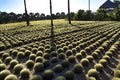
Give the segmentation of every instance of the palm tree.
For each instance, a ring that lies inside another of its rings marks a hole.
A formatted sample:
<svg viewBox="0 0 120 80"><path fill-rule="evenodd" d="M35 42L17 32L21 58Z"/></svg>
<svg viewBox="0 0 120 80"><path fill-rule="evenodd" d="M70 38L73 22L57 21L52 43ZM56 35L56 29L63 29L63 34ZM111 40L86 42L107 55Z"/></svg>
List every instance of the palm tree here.
<svg viewBox="0 0 120 80"><path fill-rule="evenodd" d="M27 12L26 1L27 0L24 0L24 4L25 10L25 16L27 25L28 27L30 23L29 22L29 16Z"/></svg>
<svg viewBox="0 0 120 80"><path fill-rule="evenodd" d="M71 20L70 9L70 0L68 0L68 16L69 24L71 24Z"/></svg>

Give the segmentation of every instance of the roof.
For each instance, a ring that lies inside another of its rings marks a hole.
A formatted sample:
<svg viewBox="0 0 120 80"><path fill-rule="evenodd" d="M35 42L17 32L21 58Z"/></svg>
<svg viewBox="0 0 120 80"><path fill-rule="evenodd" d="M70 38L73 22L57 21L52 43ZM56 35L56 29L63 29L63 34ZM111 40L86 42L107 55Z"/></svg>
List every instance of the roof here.
<svg viewBox="0 0 120 80"><path fill-rule="evenodd" d="M113 2L109 0L108 0L99 7L101 8L116 8L117 6L118 5Z"/></svg>

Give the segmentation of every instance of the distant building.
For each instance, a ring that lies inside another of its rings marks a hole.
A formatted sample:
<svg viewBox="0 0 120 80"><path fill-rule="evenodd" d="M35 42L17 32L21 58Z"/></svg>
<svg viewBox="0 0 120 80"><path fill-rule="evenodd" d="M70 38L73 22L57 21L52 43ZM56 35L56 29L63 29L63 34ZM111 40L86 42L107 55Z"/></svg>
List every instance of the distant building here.
<svg viewBox="0 0 120 80"><path fill-rule="evenodd" d="M115 8L119 7L120 3L120 1L118 0L114 0L113 2L110 0L108 0L100 6L99 9L104 9L110 12L113 12Z"/></svg>

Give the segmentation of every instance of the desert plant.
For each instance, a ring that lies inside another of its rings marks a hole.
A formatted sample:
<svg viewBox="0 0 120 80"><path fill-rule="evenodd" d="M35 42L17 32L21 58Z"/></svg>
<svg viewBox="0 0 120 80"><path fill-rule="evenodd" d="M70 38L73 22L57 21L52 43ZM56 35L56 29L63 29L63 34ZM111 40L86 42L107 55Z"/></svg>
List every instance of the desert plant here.
<svg viewBox="0 0 120 80"><path fill-rule="evenodd" d="M120 64L117 65L117 70L120 70Z"/></svg>
<svg viewBox="0 0 120 80"><path fill-rule="evenodd" d="M120 78L116 77L115 77L111 80L120 80Z"/></svg>
<svg viewBox="0 0 120 80"><path fill-rule="evenodd" d="M15 56L13 57L17 56L18 52L18 50L13 50L12 52L12 56Z"/></svg>
<svg viewBox="0 0 120 80"><path fill-rule="evenodd" d="M12 59L12 57L7 57L5 60L5 64L9 64Z"/></svg>
<svg viewBox="0 0 120 80"><path fill-rule="evenodd" d="M44 70L44 67L43 63L37 62L39 63L35 63L34 68L35 73L40 72Z"/></svg>
<svg viewBox="0 0 120 80"><path fill-rule="evenodd" d="M13 70L13 73L17 75L21 72L20 71L25 67L21 64L17 64L17 66L16 64Z"/></svg>
<svg viewBox="0 0 120 80"><path fill-rule="evenodd" d="M67 60L63 60L62 62L62 66L65 68L69 67L70 66L70 62Z"/></svg>
<svg viewBox="0 0 120 80"><path fill-rule="evenodd" d="M50 70L45 70L43 74L43 80L49 80L53 78L54 76L54 72L53 71L49 69Z"/></svg>
<svg viewBox="0 0 120 80"><path fill-rule="evenodd" d="M35 64L33 60L29 60L24 64L28 67L26 68L33 68L34 64Z"/></svg>
<svg viewBox="0 0 120 80"><path fill-rule="evenodd" d="M67 50L66 53L67 58L68 57L72 55L72 51L71 50Z"/></svg>
<svg viewBox="0 0 120 80"><path fill-rule="evenodd" d="M61 64L58 64L54 67L54 71L57 73L62 72L64 68L63 67Z"/></svg>
<svg viewBox="0 0 120 80"><path fill-rule="evenodd" d="M41 51L37 51L36 56L41 56L42 57L43 56L43 52Z"/></svg>
<svg viewBox="0 0 120 80"><path fill-rule="evenodd" d="M50 65L50 61L48 60L44 60L43 62L44 68L51 66Z"/></svg>
<svg viewBox="0 0 120 80"><path fill-rule="evenodd" d="M27 58L30 54L31 54L33 53L29 50L26 50L24 53Z"/></svg>
<svg viewBox="0 0 120 80"><path fill-rule="evenodd" d="M2 56L2 60L4 60L11 55L7 54L9 53L4 53Z"/></svg>
<svg viewBox="0 0 120 80"><path fill-rule="evenodd" d="M70 70L66 71L65 75L64 75L66 79L67 80L75 80L76 77L74 73Z"/></svg>
<svg viewBox="0 0 120 80"><path fill-rule="evenodd" d="M36 75L32 76L30 80L42 80L42 77L39 75Z"/></svg>
<svg viewBox="0 0 120 80"><path fill-rule="evenodd" d="M88 77L93 77L98 80L99 78L99 73L100 72L96 71L96 69L90 69L87 74L88 74Z"/></svg>
<svg viewBox="0 0 120 80"><path fill-rule="evenodd" d="M97 71L102 72L103 72L104 68L103 65L98 63L97 65L96 63L94 67Z"/></svg>
<svg viewBox="0 0 120 80"><path fill-rule="evenodd" d="M108 55L104 55L106 56L103 56L103 60L104 58L109 64L110 60L110 57Z"/></svg>
<svg viewBox="0 0 120 80"><path fill-rule="evenodd" d="M18 80L17 76L12 74L8 75L5 79L6 80Z"/></svg>
<svg viewBox="0 0 120 80"><path fill-rule="evenodd" d="M54 79L55 80L65 80L67 79L63 76L59 76Z"/></svg>
<svg viewBox="0 0 120 80"><path fill-rule="evenodd" d="M35 62L42 62L43 60L44 59L40 56L38 56L37 58L36 56Z"/></svg>
<svg viewBox="0 0 120 80"><path fill-rule="evenodd" d="M20 72L21 79L25 79L30 77L30 71L27 69L22 69Z"/></svg>
<svg viewBox="0 0 120 80"><path fill-rule="evenodd" d="M58 58L56 57L52 57L51 62L51 63L55 63L58 62Z"/></svg>
<svg viewBox="0 0 120 80"><path fill-rule="evenodd" d="M6 76L10 75L12 73L8 70L2 70L0 73L0 80L4 80Z"/></svg>
<svg viewBox="0 0 120 80"><path fill-rule="evenodd" d="M76 61L75 56L72 55L71 57L70 55L68 59L70 63L75 63Z"/></svg>
<svg viewBox="0 0 120 80"><path fill-rule="evenodd" d="M120 70L116 70L114 73L114 77L120 78Z"/></svg>
<svg viewBox="0 0 120 80"><path fill-rule="evenodd" d="M89 60L87 58L83 58L80 62L83 66L88 66L89 64Z"/></svg>
<svg viewBox="0 0 120 80"><path fill-rule="evenodd" d="M43 57L45 58L43 59L48 59L49 61L50 57L50 54L48 53L44 53Z"/></svg>
<svg viewBox="0 0 120 80"><path fill-rule="evenodd" d="M37 48L33 48L32 51L35 55L38 50Z"/></svg>
<svg viewBox="0 0 120 80"><path fill-rule="evenodd" d="M94 59L93 56L87 56L87 59L90 61L88 62L93 62Z"/></svg>
<svg viewBox="0 0 120 80"><path fill-rule="evenodd" d="M25 58L24 57L25 54L22 52L18 52L17 57L19 59Z"/></svg>
<svg viewBox="0 0 120 80"><path fill-rule="evenodd" d="M4 64L0 64L0 73L1 71L6 69L6 65Z"/></svg>
<svg viewBox="0 0 120 80"><path fill-rule="evenodd" d="M106 65L107 67L108 62L104 59L102 59L98 62L101 64L105 67Z"/></svg>
<svg viewBox="0 0 120 80"><path fill-rule="evenodd" d="M13 69L15 65L19 64L18 63L18 61L16 60L12 60L11 62L10 60L9 68Z"/></svg>
<svg viewBox="0 0 120 80"><path fill-rule="evenodd" d="M83 73L83 66L80 64L76 64L73 66L73 70L76 74Z"/></svg>
<svg viewBox="0 0 120 80"><path fill-rule="evenodd" d="M30 54L29 59L34 61L36 57L36 55L34 54Z"/></svg>
<svg viewBox="0 0 120 80"><path fill-rule="evenodd" d="M58 58L63 60L64 58L65 60L66 56L64 53L60 53L59 55L58 53Z"/></svg>
<svg viewBox="0 0 120 80"><path fill-rule="evenodd" d="M76 58L80 60L81 58L82 60L82 56L81 53L78 53L74 56L76 56Z"/></svg>

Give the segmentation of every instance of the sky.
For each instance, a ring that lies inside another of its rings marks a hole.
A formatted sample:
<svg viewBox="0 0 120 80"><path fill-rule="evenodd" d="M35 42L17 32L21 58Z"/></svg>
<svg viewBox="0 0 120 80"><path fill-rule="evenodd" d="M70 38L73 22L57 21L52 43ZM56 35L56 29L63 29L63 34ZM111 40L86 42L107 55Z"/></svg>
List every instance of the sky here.
<svg viewBox="0 0 120 80"><path fill-rule="evenodd" d="M3 11L10 13L10 12L14 12L18 14L19 13L24 13L24 0L0 0L0 11L4 12ZM49 0L26 0L27 7L28 13L32 12L36 13L37 12L42 13L49 14ZM71 12L76 12L80 9L88 10L88 0L70 0ZM69 0L52 0L53 9L53 13L62 12L68 13L67 12L67 1ZM101 5L107 0L90 0L91 4L91 9L92 11L96 11L100 6Z"/></svg>

